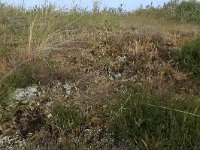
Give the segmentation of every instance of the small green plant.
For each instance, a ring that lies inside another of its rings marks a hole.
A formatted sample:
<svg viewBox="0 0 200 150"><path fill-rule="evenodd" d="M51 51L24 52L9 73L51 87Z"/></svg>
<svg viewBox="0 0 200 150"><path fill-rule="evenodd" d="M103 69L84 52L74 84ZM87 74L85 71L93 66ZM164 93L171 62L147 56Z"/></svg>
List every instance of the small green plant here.
<svg viewBox="0 0 200 150"><path fill-rule="evenodd" d="M192 72L193 76L198 79L200 79L200 38L197 39L191 43L185 46L179 50L173 51L174 57L176 61L178 61L181 66L185 68L189 71Z"/></svg>
<svg viewBox="0 0 200 150"><path fill-rule="evenodd" d="M38 83L38 80L32 76L32 71L31 67L26 66L23 68L21 68L6 78L5 78L4 82L0 85L0 103L5 102L5 100L7 101L9 94L13 92L14 89L19 88L24 88L31 85Z"/></svg>
<svg viewBox="0 0 200 150"><path fill-rule="evenodd" d="M30 67L25 67L21 69L20 69L14 73L9 76L6 81L6 85L11 88L24 88L33 84L37 83L37 80L32 77L32 71Z"/></svg>
<svg viewBox="0 0 200 150"><path fill-rule="evenodd" d="M8 48L6 46L2 45L0 47L0 58L2 58L7 54Z"/></svg>
<svg viewBox="0 0 200 150"><path fill-rule="evenodd" d="M200 133L200 116L193 114L185 113L189 111L199 113L199 111L195 108L200 105L198 103L186 102L170 102L170 95L163 95L151 92L141 87L137 87L129 94L133 94L127 98L119 98L122 99L116 110L116 105L112 111L114 115L109 126L110 130L113 134L113 137L118 141L128 141L130 148L149 149L187 149L194 148L194 149L199 147ZM194 105L186 105L189 103Z"/></svg>
<svg viewBox="0 0 200 150"><path fill-rule="evenodd" d="M82 115L79 109L73 106L65 106L61 104L57 104L59 105L54 106L52 110L52 114L55 120L56 125L60 128L66 131L70 131L71 130L80 124L82 120Z"/></svg>

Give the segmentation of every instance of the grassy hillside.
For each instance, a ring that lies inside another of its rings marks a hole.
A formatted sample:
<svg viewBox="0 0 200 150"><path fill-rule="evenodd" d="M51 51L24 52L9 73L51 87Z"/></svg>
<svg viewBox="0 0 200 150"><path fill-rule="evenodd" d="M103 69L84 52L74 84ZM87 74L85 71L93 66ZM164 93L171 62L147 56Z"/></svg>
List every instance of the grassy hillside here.
<svg viewBox="0 0 200 150"><path fill-rule="evenodd" d="M144 9L139 9L133 12L124 12L122 6L117 9L107 8L100 10L97 3L91 12L77 7L70 10L58 10L52 5L26 10L22 8L0 4L0 137L0 149L7 149L11 148L18 149L134 149L198 149L200 145L200 114L199 110L200 88L200 52L199 1L180 2L170 2L159 8L148 6Z"/></svg>

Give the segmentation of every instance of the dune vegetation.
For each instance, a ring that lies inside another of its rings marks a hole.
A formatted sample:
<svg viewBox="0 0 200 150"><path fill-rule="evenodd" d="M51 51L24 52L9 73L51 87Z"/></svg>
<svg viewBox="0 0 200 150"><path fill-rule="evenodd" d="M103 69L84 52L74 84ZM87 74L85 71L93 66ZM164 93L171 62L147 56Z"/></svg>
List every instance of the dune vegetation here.
<svg viewBox="0 0 200 150"><path fill-rule="evenodd" d="M172 1L160 7L147 6L131 12L125 12L122 4L117 8L106 8L100 9L99 4L95 3L93 9L89 10L76 6L71 9L59 9L50 4L28 10L23 8L0 3L0 149L103 149L182 149L199 149L200 145L200 36L200 2L192 0L182 2Z"/></svg>

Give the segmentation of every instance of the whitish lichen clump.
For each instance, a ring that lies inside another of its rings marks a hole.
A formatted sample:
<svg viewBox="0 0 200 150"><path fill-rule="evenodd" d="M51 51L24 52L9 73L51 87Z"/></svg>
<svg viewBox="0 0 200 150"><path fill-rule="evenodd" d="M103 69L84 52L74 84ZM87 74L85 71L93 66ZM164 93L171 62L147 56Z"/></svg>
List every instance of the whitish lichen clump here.
<svg viewBox="0 0 200 150"><path fill-rule="evenodd" d="M20 101L21 100L32 100L37 97L38 93L38 86L29 86L31 87L23 88L19 88L15 90L13 98Z"/></svg>
<svg viewBox="0 0 200 150"><path fill-rule="evenodd" d="M47 95L53 95L53 93L59 93L63 95L66 97L70 95L73 86L69 85L68 83L62 84L61 82L57 81L56 81L52 84L54 85L43 86L39 86L37 85L31 86L24 88L19 88L14 91L12 98L13 99L20 101L27 101L33 100L39 97L41 97Z"/></svg>

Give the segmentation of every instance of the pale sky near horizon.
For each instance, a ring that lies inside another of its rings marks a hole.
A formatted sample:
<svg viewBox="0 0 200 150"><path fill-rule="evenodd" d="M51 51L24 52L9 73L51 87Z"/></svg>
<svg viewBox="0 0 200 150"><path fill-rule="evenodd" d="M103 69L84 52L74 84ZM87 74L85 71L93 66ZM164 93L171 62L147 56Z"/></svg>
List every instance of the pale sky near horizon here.
<svg viewBox="0 0 200 150"><path fill-rule="evenodd" d="M166 2L170 1L168 0L98 0L101 2L100 5L102 7L113 7L117 8L121 4L123 4L125 9L128 10L133 10L140 7L141 5L145 6L149 4L151 4L152 1L154 6L163 5L165 1ZM71 8L69 7L73 6L73 1L75 1L76 4L82 8L88 8L88 9L92 8L94 0L49 0L47 1L49 2L56 5L56 6L60 7ZM44 4L45 0L1 0L0 1L1 2L14 5L22 5L24 1L25 8L29 8L34 6L36 5L40 6L40 5Z"/></svg>

